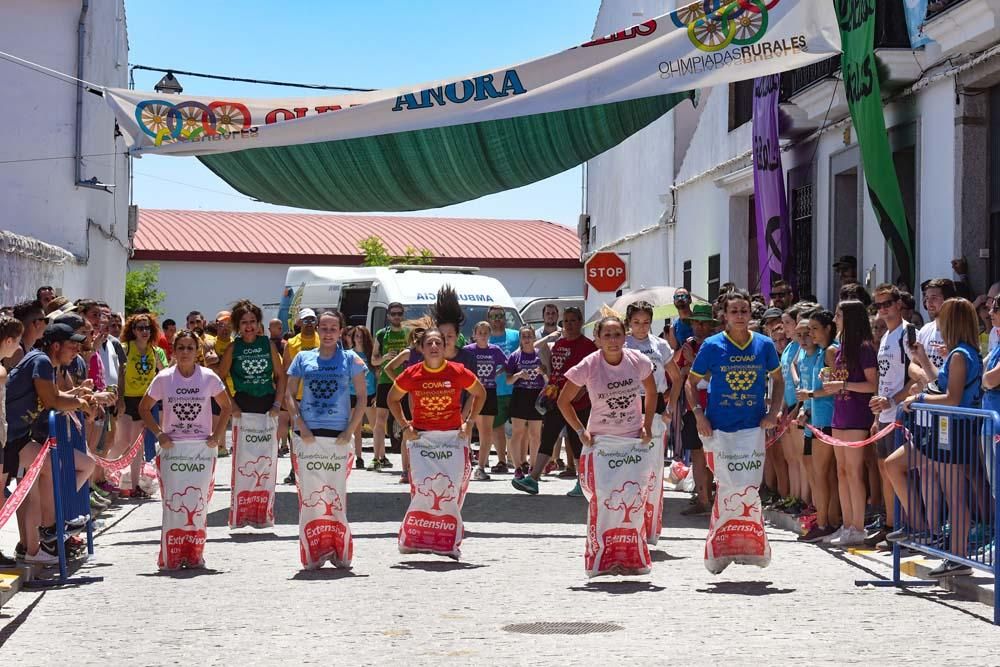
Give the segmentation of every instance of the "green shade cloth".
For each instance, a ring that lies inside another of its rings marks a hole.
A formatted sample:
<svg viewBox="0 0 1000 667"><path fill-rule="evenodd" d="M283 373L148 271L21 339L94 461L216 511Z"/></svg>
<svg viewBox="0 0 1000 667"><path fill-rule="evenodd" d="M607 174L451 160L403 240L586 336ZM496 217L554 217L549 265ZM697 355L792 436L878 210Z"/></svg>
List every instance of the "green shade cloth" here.
<svg viewBox="0 0 1000 667"><path fill-rule="evenodd" d="M839 0L835 3L843 42L842 69L848 103L860 146L865 179L880 228L895 258L903 282L913 288L915 271L914 246L914 230L907 218L886 129L877 64L874 53L876 0Z"/></svg>
<svg viewBox="0 0 1000 667"><path fill-rule="evenodd" d="M501 120L353 139L203 155L198 158L213 172L244 195L277 205L328 211L408 211L437 208L524 186L573 168L620 143L667 113L692 93L678 93L622 102Z"/></svg>

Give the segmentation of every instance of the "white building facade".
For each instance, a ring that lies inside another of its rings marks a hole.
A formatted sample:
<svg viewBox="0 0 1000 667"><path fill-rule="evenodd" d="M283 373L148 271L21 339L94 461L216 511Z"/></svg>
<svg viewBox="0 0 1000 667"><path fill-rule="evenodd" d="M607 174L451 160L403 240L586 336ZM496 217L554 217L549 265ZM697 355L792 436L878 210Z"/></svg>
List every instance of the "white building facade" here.
<svg viewBox="0 0 1000 667"><path fill-rule="evenodd" d="M907 214L914 228L917 282L932 277L953 277L951 259L966 257L972 291L979 294L1000 277L1000 4L993 0L956 0L934 3L924 31L933 41L921 50L910 49L901 0L879 0L875 50L880 64L886 122ZM633 252L631 285L684 285L711 299L722 283L730 281L753 290L759 288L756 254L751 146L751 81L702 91L698 107L693 111L686 105L591 163L587 183L587 211L598 234L584 239L584 251ZM859 279L871 285L895 281L898 273L868 198L859 147L851 124L838 59L782 74L783 160L792 230L794 277L800 295L816 295L822 303L833 304L837 285L832 263L842 255L857 257ZM595 33L611 32L613 25L635 24L634 11L649 17L674 9L673 0L650 4L633 0L604 0ZM648 196L622 197L622 181L646 184ZM612 295L590 295L589 307ZM597 165L616 164L614 177ZM659 161L643 160L643 153L660 155ZM636 261L636 247L641 248L643 261ZM605 225L611 217L621 224Z"/></svg>
<svg viewBox="0 0 1000 667"><path fill-rule="evenodd" d="M5 202L0 217L0 304L8 305L34 297L38 286L50 285L71 298L86 296L107 300L117 311L123 307L125 270L129 252L129 165L122 137L117 136L115 119L103 99L70 82L0 59L0 88L8 92L3 96L4 121L0 126L0 198ZM8 0L0 13L0 44L3 51L96 84L121 87L127 86L128 47L124 0Z"/></svg>

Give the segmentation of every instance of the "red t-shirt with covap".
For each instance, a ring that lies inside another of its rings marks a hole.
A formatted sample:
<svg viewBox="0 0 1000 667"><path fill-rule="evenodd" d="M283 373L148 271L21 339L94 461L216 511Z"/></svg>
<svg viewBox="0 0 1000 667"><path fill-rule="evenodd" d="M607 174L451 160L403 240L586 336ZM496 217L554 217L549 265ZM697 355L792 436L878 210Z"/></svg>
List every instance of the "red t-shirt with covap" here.
<svg viewBox="0 0 1000 667"><path fill-rule="evenodd" d="M586 357L597 349L595 343L585 336L581 336L571 341L565 338L560 338L553 346L550 353L551 374L548 382L561 390L566 380L565 374L570 369L574 367ZM590 400L586 392L581 392L580 396L575 399L572 404L575 410L579 411L590 407Z"/></svg>
<svg viewBox="0 0 1000 667"><path fill-rule="evenodd" d="M395 381L395 386L410 395L410 408L413 416L412 425L414 429L422 431L439 431L458 430L462 427L461 402L462 392L478 382L477 376L461 364L446 361L444 365L437 369L431 369L424 362L411 366L398 376Z"/></svg>
<svg viewBox="0 0 1000 667"><path fill-rule="evenodd" d="M197 364L191 377L184 377L176 367L170 367L155 375L147 391L147 395L163 403L160 420L161 430L174 441L188 441L207 440L212 434L212 419L211 398L226 390L221 380L214 372Z"/></svg>
<svg viewBox="0 0 1000 667"><path fill-rule="evenodd" d="M647 356L636 350L622 348L623 357L616 366L608 363L600 351L593 352L565 373L565 378L576 385L586 387L592 406L586 429L593 435L612 435L626 437L638 437L642 427L642 382L653 373L653 365Z"/></svg>

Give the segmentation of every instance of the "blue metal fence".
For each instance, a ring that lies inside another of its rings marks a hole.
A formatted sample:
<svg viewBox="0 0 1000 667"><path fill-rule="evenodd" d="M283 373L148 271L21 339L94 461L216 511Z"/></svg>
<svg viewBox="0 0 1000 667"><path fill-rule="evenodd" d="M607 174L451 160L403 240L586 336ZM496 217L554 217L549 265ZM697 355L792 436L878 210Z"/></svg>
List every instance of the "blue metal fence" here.
<svg viewBox="0 0 1000 667"><path fill-rule="evenodd" d="M964 565L993 575L996 582L1000 571L996 555L1000 530L1000 502L993 482L1000 481L1000 463L997 456L1000 416L991 411L916 403L905 419L910 438L906 457L908 487L903 495L905 506L897 498L895 526L905 531L907 536L893 547L893 585L914 585L900 581L900 550L904 548ZM1000 596L994 595L994 623L1000 625Z"/></svg>
<svg viewBox="0 0 1000 667"><path fill-rule="evenodd" d="M87 452L85 429L85 419L82 413L77 414L78 427L68 416L51 411L49 415L49 430L56 443L50 450L50 462L52 469L54 503L60 576L57 583L68 583L68 564L65 543L65 520L82 516L90 516L90 484L86 481L81 489L76 489L76 469L74 451ZM93 555L94 551L93 528L93 519L88 519L86 529L88 554ZM103 578L78 578L74 582L99 580Z"/></svg>

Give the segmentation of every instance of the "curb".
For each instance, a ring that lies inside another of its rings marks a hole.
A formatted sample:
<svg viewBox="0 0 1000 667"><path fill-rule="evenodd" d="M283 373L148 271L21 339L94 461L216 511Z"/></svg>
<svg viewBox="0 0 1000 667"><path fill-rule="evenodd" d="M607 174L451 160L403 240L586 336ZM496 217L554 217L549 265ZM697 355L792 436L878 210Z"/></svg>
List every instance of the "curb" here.
<svg viewBox="0 0 1000 667"><path fill-rule="evenodd" d="M958 595L961 599L978 602L992 607L994 603L995 587L993 577L987 573L979 570L974 570L974 575L941 579L937 580L938 587ZM915 579L935 581L927 575L942 561L919 553L915 555L901 558L900 573ZM801 526L797 518L779 511L767 510L764 513L765 520L773 527L791 532L797 535L802 535ZM876 563L884 567L891 573L892 567L892 552L882 552L866 548L849 548L847 553L870 562Z"/></svg>

